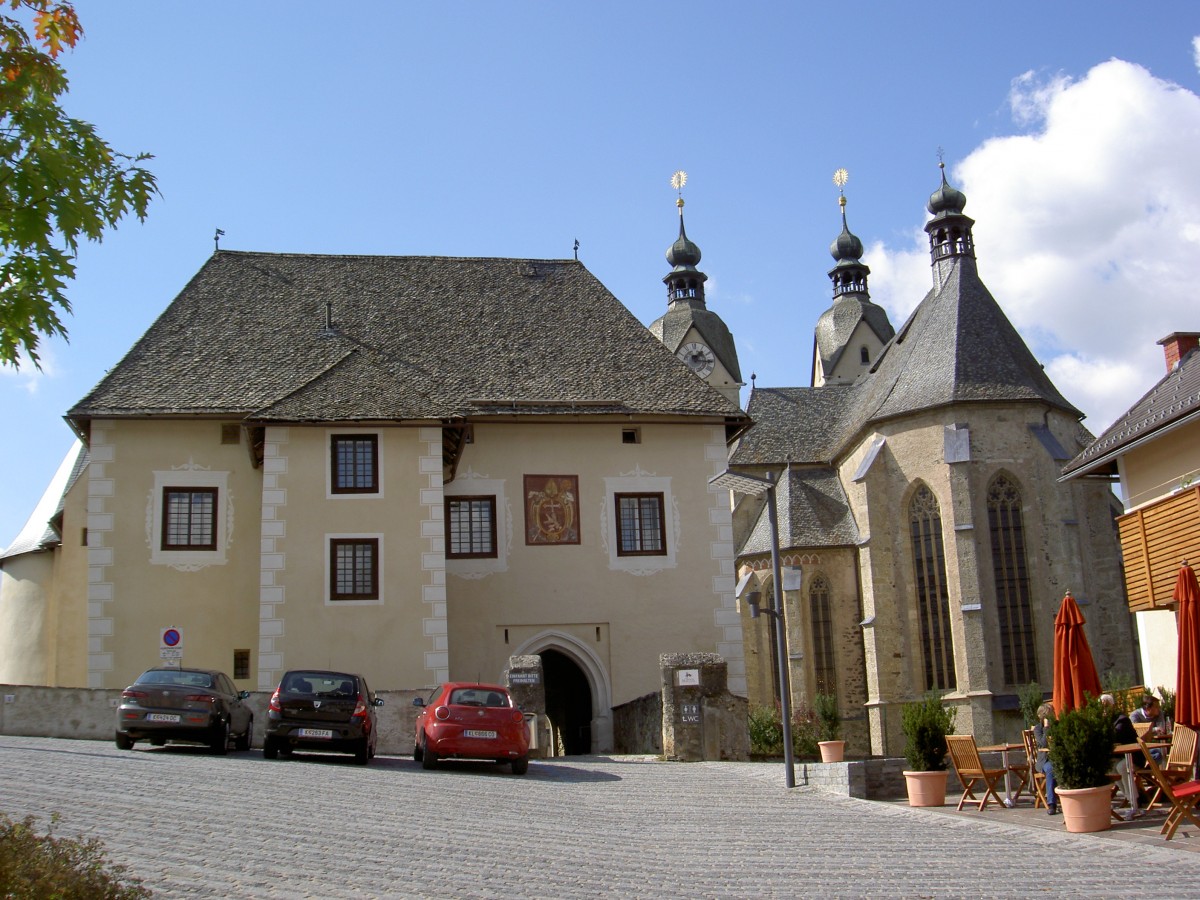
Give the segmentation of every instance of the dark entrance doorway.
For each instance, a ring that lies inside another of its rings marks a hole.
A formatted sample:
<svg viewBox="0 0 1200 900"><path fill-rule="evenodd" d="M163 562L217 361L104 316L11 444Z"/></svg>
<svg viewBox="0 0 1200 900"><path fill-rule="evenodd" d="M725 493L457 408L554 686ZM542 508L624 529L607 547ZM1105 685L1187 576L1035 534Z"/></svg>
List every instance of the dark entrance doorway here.
<svg viewBox="0 0 1200 900"><path fill-rule="evenodd" d="M591 724L593 714L590 684L582 669L567 655L559 651L549 649L541 652L545 690L546 713L560 732L564 754L569 755L590 754L592 745Z"/></svg>

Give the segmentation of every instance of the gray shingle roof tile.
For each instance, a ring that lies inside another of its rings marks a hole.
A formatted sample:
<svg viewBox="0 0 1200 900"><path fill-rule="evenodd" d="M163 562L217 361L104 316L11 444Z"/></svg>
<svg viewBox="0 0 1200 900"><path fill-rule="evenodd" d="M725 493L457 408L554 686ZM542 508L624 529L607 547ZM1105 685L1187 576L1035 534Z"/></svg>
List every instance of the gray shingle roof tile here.
<svg viewBox="0 0 1200 900"><path fill-rule="evenodd" d="M121 361L69 414L72 418L179 413L245 416L266 421L427 419L491 413L546 415L555 410L746 418L736 406L691 373L578 261L429 257L337 256L217 251ZM334 329L325 329L328 302Z"/></svg>
<svg viewBox="0 0 1200 900"><path fill-rule="evenodd" d="M1063 468L1063 476L1102 472L1116 474L1116 457L1131 445L1200 413L1200 350L1192 350L1148 392Z"/></svg>

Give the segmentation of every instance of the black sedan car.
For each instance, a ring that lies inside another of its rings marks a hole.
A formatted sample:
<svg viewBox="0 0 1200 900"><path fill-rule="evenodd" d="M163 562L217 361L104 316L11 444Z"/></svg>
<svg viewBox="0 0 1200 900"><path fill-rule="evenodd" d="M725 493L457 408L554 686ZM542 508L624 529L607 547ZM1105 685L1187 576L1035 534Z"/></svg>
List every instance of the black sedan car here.
<svg viewBox="0 0 1200 900"><path fill-rule="evenodd" d="M148 669L123 691L116 715L115 743L119 749L131 750L137 740L148 740L152 745L161 746L169 741L205 744L215 753L225 755L231 737L237 750L249 750L253 730L253 713L245 701L250 692L238 690L227 675L219 671L206 669L165 667Z"/></svg>
<svg viewBox="0 0 1200 900"><path fill-rule="evenodd" d="M263 749L265 759L290 756L294 750L352 753L356 763L365 765L375 755L377 742L376 709L385 701L373 695L362 675L324 670L295 670L286 672L270 699Z"/></svg>

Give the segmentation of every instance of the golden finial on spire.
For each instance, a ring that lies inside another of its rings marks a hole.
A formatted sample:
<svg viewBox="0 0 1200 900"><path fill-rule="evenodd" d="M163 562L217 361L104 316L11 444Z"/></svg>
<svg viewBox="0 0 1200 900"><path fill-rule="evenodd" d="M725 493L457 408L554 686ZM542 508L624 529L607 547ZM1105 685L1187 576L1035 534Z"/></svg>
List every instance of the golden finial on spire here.
<svg viewBox="0 0 1200 900"><path fill-rule="evenodd" d="M844 168L838 168L833 175L833 182L839 189L839 205L844 209L846 202L843 189L848 180L848 171Z"/></svg>
<svg viewBox="0 0 1200 900"><path fill-rule="evenodd" d="M681 211L681 215L684 202L681 194L682 188L687 184L687 173L682 170L677 170L671 177L671 186L676 189L679 194L677 201L677 206Z"/></svg>

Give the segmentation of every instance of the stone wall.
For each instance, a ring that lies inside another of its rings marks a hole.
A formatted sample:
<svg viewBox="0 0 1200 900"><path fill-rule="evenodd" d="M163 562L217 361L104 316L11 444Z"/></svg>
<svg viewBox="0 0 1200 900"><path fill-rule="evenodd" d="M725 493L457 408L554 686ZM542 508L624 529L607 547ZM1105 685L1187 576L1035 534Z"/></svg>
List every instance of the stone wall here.
<svg viewBox="0 0 1200 900"><path fill-rule="evenodd" d="M748 703L747 698L731 694L727 687L727 664L719 655L710 653L680 653L660 655L662 706L662 751L665 759L685 761L716 760L745 760L749 758Z"/></svg>
<svg viewBox="0 0 1200 900"><path fill-rule="evenodd" d="M0 685L0 735L13 735L109 741L114 739L116 710L122 691L112 689L58 688L18 685ZM424 694L419 691L382 691L377 694L386 703L377 709L378 753L388 755L410 755L414 744L416 710L412 705L413 699ZM254 713L255 720L253 746L261 748L267 707L272 692L252 692L247 701Z"/></svg>
<svg viewBox="0 0 1200 900"><path fill-rule="evenodd" d="M662 698L660 693L647 695L613 708L614 749L617 754L645 754L662 755Z"/></svg>

